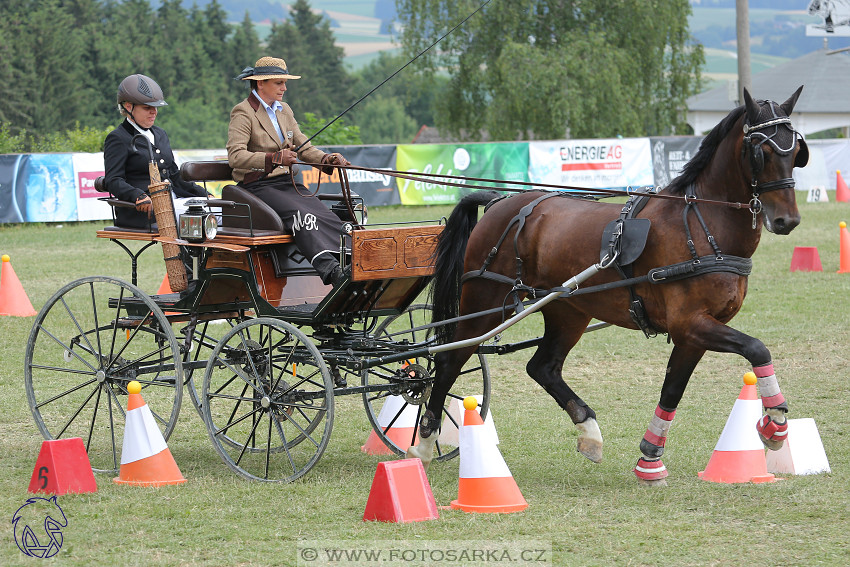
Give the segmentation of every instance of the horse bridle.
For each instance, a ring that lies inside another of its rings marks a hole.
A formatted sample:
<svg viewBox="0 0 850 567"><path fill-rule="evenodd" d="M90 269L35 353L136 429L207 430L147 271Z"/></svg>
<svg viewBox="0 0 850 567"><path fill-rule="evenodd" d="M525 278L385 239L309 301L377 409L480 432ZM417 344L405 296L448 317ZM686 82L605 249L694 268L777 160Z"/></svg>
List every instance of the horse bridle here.
<svg viewBox="0 0 850 567"><path fill-rule="evenodd" d="M759 195L772 191L795 187L795 182L792 177L779 179L765 183L759 184L757 177L764 168L764 153L761 145L767 143L773 148L774 152L782 156L786 156L792 153L796 147L798 138L804 144L802 137L791 125L791 118L778 116L774 107L775 103L770 103L769 108L775 117L752 126L745 120L743 127L744 134L742 151L744 159L748 159L752 176L752 197L748 207L753 215L753 228L755 229L757 222L757 215L763 210ZM782 125L786 125L791 131L791 142L789 147L785 148L780 146L776 139ZM773 134L768 135L761 131L770 127L774 128Z"/></svg>

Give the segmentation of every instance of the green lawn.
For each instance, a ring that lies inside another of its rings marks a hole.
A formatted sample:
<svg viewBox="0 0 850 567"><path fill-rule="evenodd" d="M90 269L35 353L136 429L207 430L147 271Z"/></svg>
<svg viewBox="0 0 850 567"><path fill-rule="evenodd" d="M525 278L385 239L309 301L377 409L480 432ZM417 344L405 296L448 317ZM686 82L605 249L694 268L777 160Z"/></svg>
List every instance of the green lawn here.
<svg viewBox="0 0 850 567"><path fill-rule="evenodd" d="M405 524L361 521L378 459L359 451L371 431L359 397L338 398L331 441L321 460L305 477L287 486L247 482L231 472L212 449L203 423L186 397L169 447L188 482L179 486L149 489L115 485L108 474L97 476L98 493L58 497L68 520L63 546L53 565L316 565L332 563L305 561L303 550L327 541L385 548L393 543L430 548L461 544L520 545L524 542L551 547L553 565L755 565L850 565L846 520L850 504L850 435L847 431L847 363L850 274L838 274L839 220L850 220L847 203L801 204L803 223L787 238L763 233L743 310L731 324L763 340L773 354L778 377L791 409L790 418L814 417L833 472L785 479L773 484L723 485L699 481L696 474L705 468L742 384L748 363L735 355L709 354L698 366L671 429L664 461L670 472L667 489L639 488L631 471L639 455L638 445L656 406L670 347L662 337L647 341L641 333L610 328L587 334L567 360L563 376L597 412L605 441L605 459L596 465L575 453L575 429L566 414L523 372L530 350L491 359L492 406L502 454L530 507L520 514L500 515L441 510L439 520ZM112 243L94 238L100 222L57 225L0 226L0 253L8 254L36 310L65 283L87 275L104 274L130 279L126 255ZM6 536L0 548L0 565L34 565L16 548L9 519L28 497L27 488L42 440L27 405L23 379L25 349L33 318L0 317L0 510L7 515ZM433 464L428 475L438 505L444 506L457 497L458 461ZM448 207L391 208L370 210L370 221L439 217L448 213ZM141 256L140 288L155 293L164 275L161 253L156 248ZM824 270L818 274L788 271L794 246L817 246ZM541 323L535 315L508 333L504 340L535 336ZM407 561L398 565L460 564Z"/></svg>

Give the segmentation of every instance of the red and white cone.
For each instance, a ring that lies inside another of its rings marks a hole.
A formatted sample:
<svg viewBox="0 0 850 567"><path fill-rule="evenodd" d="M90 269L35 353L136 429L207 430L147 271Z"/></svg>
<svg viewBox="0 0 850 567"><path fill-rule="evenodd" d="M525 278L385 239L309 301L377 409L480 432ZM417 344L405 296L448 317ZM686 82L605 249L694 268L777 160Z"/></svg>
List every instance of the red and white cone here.
<svg viewBox="0 0 850 567"><path fill-rule="evenodd" d="M528 506L490 433L488 433L480 416L476 410L477 400L471 396L464 399L465 412L463 425L460 430L460 466L458 498L451 502L451 508L471 512L504 513L523 511Z"/></svg>
<svg viewBox="0 0 850 567"><path fill-rule="evenodd" d="M744 375L744 385L736 401L707 466L705 470L699 473L699 479L721 483L756 483L775 482L775 476L767 471L765 452L764 446L754 425L762 418L762 404L757 392L756 385L757 380L755 374L749 372Z"/></svg>
<svg viewBox="0 0 850 567"><path fill-rule="evenodd" d="M417 412L417 406L410 404L405 407L406 402L402 396L394 395L386 398L378 416L378 424L385 436L402 450L407 451L412 442L416 424ZM371 455L391 455L395 453L387 447L374 430L372 430L366 442L360 449L364 452Z"/></svg>
<svg viewBox="0 0 850 567"><path fill-rule="evenodd" d="M183 483L187 481L182 475L159 429L149 408L141 396L141 384L136 381L130 381L127 387L129 394L119 476L113 479L116 483L144 486L155 486Z"/></svg>

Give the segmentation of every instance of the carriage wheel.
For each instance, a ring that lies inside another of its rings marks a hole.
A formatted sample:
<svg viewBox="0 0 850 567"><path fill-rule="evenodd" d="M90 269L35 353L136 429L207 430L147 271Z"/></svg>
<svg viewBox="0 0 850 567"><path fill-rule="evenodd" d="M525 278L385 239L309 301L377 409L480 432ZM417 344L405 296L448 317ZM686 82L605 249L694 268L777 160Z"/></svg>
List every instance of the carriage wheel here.
<svg viewBox="0 0 850 567"><path fill-rule="evenodd" d="M387 383L387 389L377 392L367 392L362 395L369 421L377 437L395 453L401 455L405 454L409 445L418 443L418 439L404 426L413 423L417 424L426 407L434 376L433 356L411 358L401 363L378 366L364 370L361 376L363 385ZM477 395L481 400L480 414L485 418L489 407L490 389L489 367L486 358L481 354L470 357L449 393L443 409L442 428L436 446L437 452L435 459L439 461L451 459L459 454L458 441L458 424L464 396ZM387 318L376 330L375 335L379 340L397 343L419 344L430 339L434 331L417 329L421 326L431 322L432 309L430 305L418 304L411 306L398 316ZM454 413L448 413L453 400L457 400Z"/></svg>
<svg viewBox="0 0 850 567"><path fill-rule="evenodd" d="M245 321L232 328L214 348L205 372L202 391L202 409L209 434L214 446L229 467L246 478L271 482L291 482L309 471L321 456L329 440L333 421L333 381L317 347L300 331L289 323L271 318L259 318Z"/></svg>
<svg viewBox="0 0 850 567"><path fill-rule="evenodd" d="M182 368L179 348L166 317L150 297L133 285L112 277L94 276L72 281L51 297L37 315L27 344L25 358L25 385L29 405L38 427L45 439L82 437L92 466L96 472L117 472L120 464L120 448L123 441L128 382L135 379L142 384L142 395L165 439L170 436L178 417L182 396Z"/></svg>
<svg viewBox="0 0 850 567"><path fill-rule="evenodd" d="M197 322L191 341L187 348L186 337L189 322L174 323L173 329L181 348L183 364L184 382L188 396L201 418L204 419L202 408L202 387L205 368L213 350L223 335L239 323L240 319L236 317Z"/></svg>

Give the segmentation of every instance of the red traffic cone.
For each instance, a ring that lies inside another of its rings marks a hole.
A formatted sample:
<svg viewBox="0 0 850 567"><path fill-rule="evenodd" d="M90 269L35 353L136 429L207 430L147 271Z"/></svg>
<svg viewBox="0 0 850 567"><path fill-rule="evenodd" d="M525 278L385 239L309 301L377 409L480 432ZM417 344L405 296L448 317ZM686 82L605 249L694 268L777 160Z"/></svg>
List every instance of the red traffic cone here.
<svg viewBox="0 0 850 567"><path fill-rule="evenodd" d="M850 273L850 233L848 233L846 222L842 221L839 223L840 231L840 236L839 261L840 261L838 273Z"/></svg>
<svg viewBox="0 0 850 567"><path fill-rule="evenodd" d="M456 398L452 398L445 413L438 438L438 442L445 447L450 446L459 447L459 431L463 424L463 418L465 411L463 407L463 400ZM484 420L484 426L493 437L493 443L499 444L498 435L495 428L492 409L489 409ZM483 396L477 394L475 397L479 405L475 409L480 413Z"/></svg>
<svg viewBox="0 0 850 567"><path fill-rule="evenodd" d="M29 316L33 316L37 314L26 294L21 283L16 275L11 263L9 255L2 255L2 268L0 268L0 315L19 316L25 317Z"/></svg>
<svg viewBox="0 0 850 567"><path fill-rule="evenodd" d="M850 202L850 189L844 181L841 175L840 170L836 170L836 202Z"/></svg>
<svg viewBox="0 0 850 567"><path fill-rule="evenodd" d="M178 468L149 408L141 396L141 384L135 380L128 383L127 388L129 395L119 477L112 480L117 483L141 486L158 486L168 484L178 484L186 482Z"/></svg>
<svg viewBox="0 0 850 567"><path fill-rule="evenodd" d="M404 451L409 448L413 439L416 423L417 413L416 406L410 405L405 406L405 401L403 397L397 395L393 395L386 398L378 416L378 423L387 438ZM370 455L391 455L395 453L387 447L373 429L361 450Z"/></svg>
<svg viewBox="0 0 850 567"><path fill-rule="evenodd" d="M721 483L760 483L776 481L774 475L767 472L766 464L765 449L760 439L755 425L762 416L762 404L758 397L756 386L757 380L754 373L749 372L744 375L744 385L736 401L707 466L698 476L703 480Z"/></svg>
<svg viewBox="0 0 850 567"><path fill-rule="evenodd" d="M816 247L810 247L798 246L793 249L790 270L791 272L798 271L822 271L822 266L817 249Z"/></svg>
<svg viewBox="0 0 850 567"><path fill-rule="evenodd" d="M74 438L47 440L43 441L31 479L28 491L34 493L44 492L60 495L68 493L88 493L97 491L96 483L88 456L81 437Z"/></svg>
<svg viewBox="0 0 850 567"><path fill-rule="evenodd" d="M382 462L378 464L363 517L364 521L375 520L387 522L410 522L434 519L438 518L437 506L420 459L405 459L396 461Z"/></svg>
<svg viewBox="0 0 850 567"><path fill-rule="evenodd" d="M528 506L490 433L483 427L484 423L476 409L478 400L470 396L464 399L464 423L460 431L460 466L458 498L451 502L451 508L472 512L505 513L522 511Z"/></svg>

